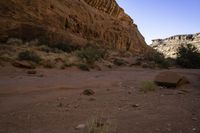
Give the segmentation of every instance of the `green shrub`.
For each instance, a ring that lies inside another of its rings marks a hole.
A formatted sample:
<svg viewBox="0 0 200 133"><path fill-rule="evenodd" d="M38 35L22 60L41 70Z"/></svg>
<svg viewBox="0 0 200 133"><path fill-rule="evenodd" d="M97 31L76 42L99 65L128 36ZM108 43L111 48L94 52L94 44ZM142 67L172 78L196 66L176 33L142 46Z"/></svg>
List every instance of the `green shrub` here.
<svg viewBox="0 0 200 133"><path fill-rule="evenodd" d="M156 64L160 67L163 68L168 68L169 67L169 63L167 59L166 60L163 54L156 51L151 51L153 52L148 52L148 53L144 55L145 60L154 62Z"/></svg>
<svg viewBox="0 0 200 133"><path fill-rule="evenodd" d="M182 46L180 47L177 52L177 57L176 61L178 65L182 66L180 67L189 68L200 68L200 54L197 49L196 47L191 44L186 44L188 45Z"/></svg>
<svg viewBox="0 0 200 133"><path fill-rule="evenodd" d="M70 53L78 49L78 47L69 43L61 43L63 42L49 45L50 48L55 48L59 50L63 50L62 51Z"/></svg>
<svg viewBox="0 0 200 133"><path fill-rule="evenodd" d="M23 51L18 54L18 58L19 60L23 60L32 61L36 63L40 63L41 59L39 55L36 55L38 54L33 51L30 51L26 50L28 51Z"/></svg>
<svg viewBox="0 0 200 133"><path fill-rule="evenodd" d="M90 64L94 64L94 62L100 60L98 59L104 58L106 52L105 51L105 50L99 48L94 46L89 46L84 48L83 48L80 50L76 52L77 56L82 59L86 61L86 63Z"/></svg>

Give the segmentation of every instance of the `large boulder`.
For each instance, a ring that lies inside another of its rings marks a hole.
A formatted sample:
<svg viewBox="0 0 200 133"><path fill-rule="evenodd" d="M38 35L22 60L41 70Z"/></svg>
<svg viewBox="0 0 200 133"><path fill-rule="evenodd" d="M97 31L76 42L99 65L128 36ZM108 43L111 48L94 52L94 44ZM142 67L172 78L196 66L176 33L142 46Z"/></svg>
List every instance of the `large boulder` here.
<svg viewBox="0 0 200 133"><path fill-rule="evenodd" d="M170 71L164 71L166 72L162 72L158 74L155 78L155 80L154 80L157 85L162 86L169 88L172 87L176 87L180 86L184 84L188 84L189 82L187 78L178 74L178 73Z"/></svg>

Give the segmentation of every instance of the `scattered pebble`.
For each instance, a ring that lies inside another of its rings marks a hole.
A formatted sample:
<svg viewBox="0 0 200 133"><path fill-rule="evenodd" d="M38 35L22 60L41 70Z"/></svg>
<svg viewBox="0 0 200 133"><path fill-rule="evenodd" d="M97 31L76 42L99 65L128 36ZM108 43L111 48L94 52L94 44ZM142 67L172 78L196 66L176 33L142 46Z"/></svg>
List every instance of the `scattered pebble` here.
<svg viewBox="0 0 200 133"><path fill-rule="evenodd" d="M96 99L94 98L90 98L89 101L96 101Z"/></svg>
<svg viewBox="0 0 200 133"><path fill-rule="evenodd" d="M197 121L198 119L194 117L195 118L192 118L193 121Z"/></svg>
<svg viewBox="0 0 200 133"><path fill-rule="evenodd" d="M61 103L60 103L56 106L61 107L64 105Z"/></svg>
<svg viewBox="0 0 200 133"><path fill-rule="evenodd" d="M80 130L85 128L87 126L84 124L80 124L74 128L77 130Z"/></svg>
<svg viewBox="0 0 200 133"><path fill-rule="evenodd" d="M193 131L196 131L196 128L192 128Z"/></svg>
<svg viewBox="0 0 200 133"><path fill-rule="evenodd" d="M106 88L106 91L110 91L109 87L107 90Z"/></svg>
<svg viewBox="0 0 200 133"><path fill-rule="evenodd" d="M43 74L39 74L41 75L38 75L38 77L42 77L41 78L45 76Z"/></svg>
<svg viewBox="0 0 200 133"><path fill-rule="evenodd" d="M137 108L141 105L137 104L132 104L131 106L134 108Z"/></svg>
<svg viewBox="0 0 200 133"><path fill-rule="evenodd" d="M28 73L26 74L36 74L38 72L34 70L30 70L26 72Z"/></svg>
<svg viewBox="0 0 200 133"><path fill-rule="evenodd" d="M85 90L84 90L82 94L89 96L94 95L96 93L91 89L87 89Z"/></svg>
<svg viewBox="0 0 200 133"><path fill-rule="evenodd" d="M131 95L133 93L130 91L128 91L128 94Z"/></svg>

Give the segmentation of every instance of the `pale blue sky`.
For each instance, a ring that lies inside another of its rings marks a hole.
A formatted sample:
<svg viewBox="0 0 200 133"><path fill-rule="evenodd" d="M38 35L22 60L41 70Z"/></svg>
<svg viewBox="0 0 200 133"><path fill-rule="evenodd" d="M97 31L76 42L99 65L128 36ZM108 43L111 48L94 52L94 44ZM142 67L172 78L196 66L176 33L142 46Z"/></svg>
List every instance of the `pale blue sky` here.
<svg viewBox="0 0 200 133"><path fill-rule="evenodd" d="M118 3L125 11L127 13L131 16L136 24L137 24L140 31L143 35L145 39L148 44L151 43L152 38L153 39L164 38L174 35L179 34L187 34L200 32L200 0L117 0Z"/></svg>

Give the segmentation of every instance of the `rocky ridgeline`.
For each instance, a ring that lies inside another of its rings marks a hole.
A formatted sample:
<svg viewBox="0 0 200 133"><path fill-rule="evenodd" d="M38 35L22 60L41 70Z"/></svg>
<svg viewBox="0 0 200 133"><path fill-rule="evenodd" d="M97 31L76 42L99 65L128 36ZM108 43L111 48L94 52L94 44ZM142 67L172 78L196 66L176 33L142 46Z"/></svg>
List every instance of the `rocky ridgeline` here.
<svg viewBox="0 0 200 133"><path fill-rule="evenodd" d="M180 46L188 44L192 44L193 45L200 51L200 33L198 33L196 34L179 35L174 36L164 39L160 39L152 40L152 44L150 46L162 53L167 57L176 58L177 54L177 50Z"/></svg>
<svg viewBox="0 0 200 133"><path fill-rule="evenodd" d="M69 42L75 45L83 45L89 42L97 43L121 50L127 50L133 52L142 52L148 48L145 42L144 38L140 33L138 29L136 24L134 24L132 19L125 13L121 7L119 7L115 0L1 0L0 3L1 7L0 12L0 26L0 42L6 42L10 38L19 38L26 41L29 41L37 39L44 43L69 43Z"/></svg>
<svg viewBox="0 0 200 133"><path fill-rule="evenodd" d="M106 0L85 0L85 2L86 2L93 7L94 7L99 10L106 13L119 19L122 21L127 22L125 23L132 24L133 22L133 21L124 11L116 2L115 0L108 0L110 1Z"/></svg>

